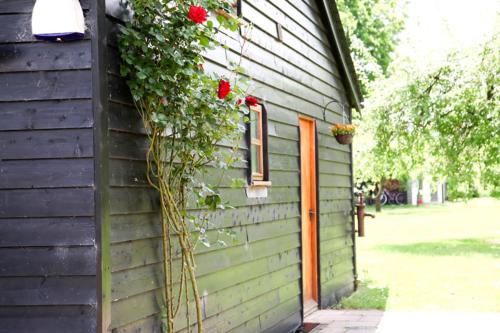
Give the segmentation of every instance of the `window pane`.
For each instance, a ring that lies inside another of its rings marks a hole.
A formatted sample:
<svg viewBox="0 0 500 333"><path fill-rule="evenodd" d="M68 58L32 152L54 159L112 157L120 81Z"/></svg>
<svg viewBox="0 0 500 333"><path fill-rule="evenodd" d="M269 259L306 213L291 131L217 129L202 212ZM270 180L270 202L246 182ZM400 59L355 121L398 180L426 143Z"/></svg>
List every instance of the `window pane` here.
<svg viewBox="0 0 500 333"><path fill-rule="evenodd" d="M251 145L251 167L252 173L260 173L259 167L260 161L259 146L253 145Z"/></svg>
<svg viewBox="0 0 500 333"><path fill-rule="evenodd" d="M259 126L259 114L253 111L251 111L250 114L250 120L251 138L253 138L260 139Z"/></svg>

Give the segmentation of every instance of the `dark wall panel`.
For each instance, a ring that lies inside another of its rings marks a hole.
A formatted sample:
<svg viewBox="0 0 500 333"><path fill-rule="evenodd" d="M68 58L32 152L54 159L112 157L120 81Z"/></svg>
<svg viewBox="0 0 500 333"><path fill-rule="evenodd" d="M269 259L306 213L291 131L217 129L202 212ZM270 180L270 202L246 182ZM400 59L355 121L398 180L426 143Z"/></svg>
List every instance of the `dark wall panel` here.
<svg viewBox="0 0 500 333"><path fill-rule="evenodd" d="M31 34L31 12L36 0L1 0L0 6L0 333L95 333L97 325L96 256L94 158L91 43L89 33L84 40L68 43L52 43L36 41ZM83 0L82 4L86 15L95 0ZM87 18L87 27L93 25Z"/></svg>
<svg viewBox="0 0 500 333"><path fill-rule="evenodd" d="M90 217L55 217L53 218L10 218L2 219L0 223L0 247L19 247L42 246L92 246L95 244L94 219Z"/></svg>
<svg viewBox="0 0 500 333"><path fill-rule="evenodd" d="M91 306L18 306L16 307L0 307L0 332L3 333L67 333L96 333L96 308Z"/></svg>
<svg viewBox="0 0 500 333"><path fill-rule="evenodd" d="M76 99L87 98L91 98L91 72L87 70L78 70L74 71L51 71L31 72L9 73L0 73L0 102L7 101L49 100L56 99L65 99L69 97Z"/></svg>
<svg viewBox="0 0 500 333"><path fill-rule="evenodd" d="M0 130L28 130L51 129L84 128L91 128L93 124L91 100L84 100L66 100L44 101L23 101L22 103L16 102L4 103L0 104L0 115L2 119L0 123Z"/></svg>
<svg viewBox="0 0 500 333"><path fill-rule="evenodd" d="M71 43L65 46L64 50L54 48L52 44L40 43L6 44L0 44L0 57L2 60L2 67L0 67L0 72L21 72L41 70L57 70L80 69L87 69L91 67L91 57L89 44L90 40L84 40Z"/></svg>

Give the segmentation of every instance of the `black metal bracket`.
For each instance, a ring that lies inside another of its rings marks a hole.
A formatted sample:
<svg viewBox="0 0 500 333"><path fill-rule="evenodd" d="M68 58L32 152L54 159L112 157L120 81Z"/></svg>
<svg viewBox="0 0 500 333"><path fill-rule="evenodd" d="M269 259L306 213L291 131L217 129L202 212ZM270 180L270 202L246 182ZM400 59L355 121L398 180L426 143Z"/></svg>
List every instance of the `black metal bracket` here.
<svg viewBox="0 0 500 333"><path fill-rule="evenodd" d="M344 109L346 106L349 110L350 106L343 103L339 101L335 100L331 100L331 101L327 103L323 109L323 120L326 121L326 113L327 109L330 104L335 103L341 106L342 106L342 112L345 113Z"/></svg>

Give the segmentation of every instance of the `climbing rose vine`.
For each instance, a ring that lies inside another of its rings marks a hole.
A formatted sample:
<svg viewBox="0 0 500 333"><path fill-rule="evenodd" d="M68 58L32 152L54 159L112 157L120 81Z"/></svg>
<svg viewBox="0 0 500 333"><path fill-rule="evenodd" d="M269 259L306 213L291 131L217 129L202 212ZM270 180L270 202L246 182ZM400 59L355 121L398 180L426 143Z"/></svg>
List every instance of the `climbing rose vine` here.
<svg viewBox="0 0 500 333"><path fill-rule="evenodd" d="M193 214L190 208L195 208L199 211L222 209L226 207L217 189L217 184L207 184L202 181L204 172L209 168L226 169L238 160L237 143L245 129L243 118L248 109L240 102L245 96L242 78L241 60L228 62L227 67L231 70L218 74L204 69L204 55L212 49L223 46L218 43L217 34L221 31L240 43L240 48L231 52L241 54L249 36L241 37L237 32L242 23L235 15L233 6L229 2L218 0L177 1L155 0L130 0L134 15L132 19L122 30L120 49L123 64L120 72L126 78L136 107L142 118L148 138L148 145L146 155L147 175L150 186L158 193L163 245L163 302L162 315L164 331L172 333L179 314L184 312L187 323L184 327L190 332L195 323L198 333L203 331L201 302L195 273L196 267L194 253L197 242L210 246L206 232L209 226L204 214ZM220 142L235 144L230 148L221 148ZM194 323L192 313L193 303L196 315Z"/></svg>

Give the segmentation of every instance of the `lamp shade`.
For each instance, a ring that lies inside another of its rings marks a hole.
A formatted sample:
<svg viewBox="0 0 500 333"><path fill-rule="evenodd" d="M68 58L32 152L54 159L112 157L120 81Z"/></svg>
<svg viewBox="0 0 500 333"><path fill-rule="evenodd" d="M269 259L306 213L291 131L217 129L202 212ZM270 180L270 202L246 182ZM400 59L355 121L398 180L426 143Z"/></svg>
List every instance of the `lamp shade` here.
<svg viewBox="0 0 500 333"><path fill-rule="evenodd" d="M83 12L79 0L37 0L33 9L32 18L32 33L37 39L53 41L66 41L80 39L84 38L85 26Z"/></svg>

